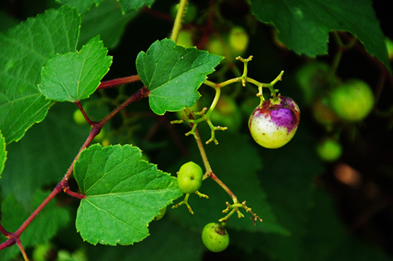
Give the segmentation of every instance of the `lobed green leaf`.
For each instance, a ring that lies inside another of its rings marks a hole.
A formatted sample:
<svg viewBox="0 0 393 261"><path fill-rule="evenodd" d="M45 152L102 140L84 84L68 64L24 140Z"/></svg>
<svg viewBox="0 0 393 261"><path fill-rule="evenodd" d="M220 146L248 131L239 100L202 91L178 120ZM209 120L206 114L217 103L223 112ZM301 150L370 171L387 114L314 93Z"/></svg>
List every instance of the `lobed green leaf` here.
<svg viewBox="0 0 393 261"><path fill-rule="evenodd" d="M369 53L379 59L392 72L384 40L385 38L381 29L370 0L359 1L357 0L331 0L327 1L321 0L271 0L265 1L255 0L251 0L252 10L255 16L262 22L272 24L276 27L279 32L279 38L288 48L293 50L299 54L305 54L312 57L327 54L328 48L329 32L334 31L347 31L353 34L362 42Z"/></svg>
<svg viewBox="0 0 393 261"><path fill-rule="evenodd" d="M49 10L41 14L34 18L30 18L8 31L7 35L0 35L0 127L7 143L21 139L27 129L35 123L42 121L45 117L52 101L46 99L39 90L37 86L40 80L40 73L42 68L49 59L59 53L66 53L75 50L79 32L80 18L75 10L67 7L63 7L57 10Z"/></svg>
<svg viewBox="0 0 393 261"><path fill-rule="evenodd" d="M82 194L86 196L81 202L77 212L76 227L83 239L94 245L98 243L108 245L128 245L142 240L149 235L148 225L158 213L160 209L168 205L175 199L182 195L175 178L157 169L156 165L141 160L141 151L136 147L128 145L121 146L117 145L103 148L99 145L94 145L82 152L74 167L74 175Z"/></svg>
<svg viewBox="0 0 393 261"><path fill-rule="evenodd" d="M45 95L47 99L58 101L64 101L73 102L80 101L89 97L96 89L99 85L102 78L107 73L112 62L112 57L107 55L107 50L103 45L98 36L94 37L78 52L77 51L61 55L56 56L47 62L46 66L42 69L41 74L42 82L38 85L41 92Z"/></svg>
<svg viewBox="0 0 393 261"><path fill-rule="evenodd" d="M120 41L120 39L122 36L125 28L129 21L135 17L138 12L137 11L125 13L124 15L121 11L119 2L115 0L104 0L98 5L93 6L91 9L82 16L81 30L78 44L78 48L87 43L89 40L97 35L99 35L105 46L109 49L116 47ZM80 2L85 2L83 1L77 1Z"/></svg>
<svg viewBox="0 0 393 261"><path fill-rule="evenodd" d="M163 115L167 111L178 111L191 106L199 99L200 95L197 90L206 79L207 75L213 72L215 67L223 60L221 56L210 54L206 51L201 51L194 48L185 48L175 44L176 43L168 38L163 40L154 42L149 48L146 53L142 51L138 55L136 61L137 70L141 80L150 91L149 100L149 105L153 112L159 115Z"/></svg>
<svg viewBox="0 0 393 261"><path fill-rule="evenodd" d="M310 209L315 205L314 200L315 186L313 182L316 176L323 173L324 167L315 152L315 142L310 134L304 125L300 124L296 134L292 140L282 148L275 150L260 149L260 156L265 167L263 171L259 173L261 183L268 196L268 200L272 208L272 211L276 214L278 222L290 231L291 236L269 235L261 235L260 240L266 245L266 249L280 260L301 260L303 245L303 240L307 233Z"/></svg>
<svg viewBox="0 0 393 261"><path fill-rule="evenodd" d="M206 248L203 244L199 233L187 227L182 227L175 223L164 217L158 222L154 222L150 223L149 228L151 235L142 242L142 243L131 246L118 248L109 248L105 246L88 246L88 251L90 259L96 261L119 260L177 260L198 261L203 260L203 256Z"/></svg>

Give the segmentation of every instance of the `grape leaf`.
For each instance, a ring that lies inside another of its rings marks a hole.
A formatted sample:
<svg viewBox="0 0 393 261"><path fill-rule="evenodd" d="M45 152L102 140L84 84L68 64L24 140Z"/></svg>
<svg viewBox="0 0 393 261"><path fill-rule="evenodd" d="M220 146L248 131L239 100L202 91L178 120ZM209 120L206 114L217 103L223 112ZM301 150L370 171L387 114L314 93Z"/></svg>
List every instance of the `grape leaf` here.
<svg viewBox="0 0 393 261"><path fill-rule="evenodd" d="M76 11L67 7L63 7L58 10L49 10L41 14L34 18L30 18L8 31L7 35L0 35L0 127L7 143L21 139L27 129L35 123L42 121L45 117L51 102L42 95L37 86L40 79L40 72L42 68L49 59L57 53L64 53L75 50L79 32L80 19Z"/></svg>
<svg viewBox="0 0 393 261"><path fill-rule="evenodd" d="M175 223L165 217L157 222L150 223L149 228L151 235L140 244L137 244L132 246L117 248L109 248L105 246L88 246L88 255L91 259L90 260L100 261L115 260L158 260L162 261L167 260L174 261L178 260L197 261L203 260L203 255L206 248L202 242L200 233L193 231L186 227L182 227ZM168 251L168 249L173 249L175 245L176 249L172 251ZM167 211L171 211L168 207Z"/></svg>
<svg viewBox="0 0 393 261"><path fill-rule="evenodd" d="M119 2L115 0L105 0L98 5L93 7L82 17L82 21L79 40L78 48L85 44L92 38L99 34L101 39L104 43L105 46L109 49L116 47L119 42L122 35L127 24L131 19L135 17L138 12L130 12L123 15L120 9ZM80 2L85 2L83 1L77 1Z"/></svg>
<svg viewBox="0 0 393 261"><path fill-rule="evenodd" d="M64 5L65 5L76 8L80 14L86 14L94 3L97 6L106 0L82 0L84 1L76 0L55 0L58 2ZM137 11L145 5L146 6L151 7L155 0L117 0L121 3L120 4L123 14L134 11Z"/></svg>
<svg viewBox="0 0 393 261"><path fill-rule="evenodd" d="M311 210L308 226L308 233L304 240L302 256L299 260L305 261L322 260L392 260L383 251L364 242L349 234L345 225L337 213L335 204L331 196L325 191L319 188L314 192L315 204Z"/></svg>
<svg viewBox="0 0 393 261"><path fill-rule="evenodd" d="M122 8L123 13L125 13L131 11L138 10L145 5L148 7L151 7L155 0L119 0Z"/></svg>
<svg viewBox="0 0 393 261"><path fill-rule="evenodd" d="M327 54L328 48L329 32L337 30L342 31L347 31L357 36L370 54L375 56L392 72L388 57L387 50L384 40L384 35L377 19L370 0L361 1L355 0L331 0L327 1L317 0L270 0L266 1L256 0L251 0L253 13L261 22L273 24L279 32L279 38L288 48L293 50L297 53L312 56Z"/></svg>
<svg viewBox="0 0 393 261"><path fill-rule="evenodd" d="M315 204L305 213L308 217L305 234L301 237L295 233L288 237L281 237L281 241L274 235L264 235L261 233L251 233L243 231L230 231L231 238L231 242L247 252L260 251L269 256L271 260L305 261L324 260L390 260L388 256L382 250L361 241L355 237L348 234L347 229L338 215L333 201L330 195L325 192L321 188L317 188L312 195ZM292 242L296 249L288 248L288 241ZM304 222L300 222L299 225L304 227Z"/></svg>
<svg viewBox="0 0 393 261"><path fill-rule="evenodd" d="M168 111L178 111L191 106L199 99L200 95L197 90L206 79L206 75L212 72L222 59L221 56L210 54L206 51L201 51L194 48L186 48L174 44L176 43L168 38L163 40L154 42L149 48L146 53L142 51L138 55L136 61L137 70L141 80L150 91L149 100L150 107L154 113L161 115Z"/></svg>
<svg viewBox="0 0 393 261"><path fill-rule="evenodd" d="M349 260L366 261L370 260L387 261L391 260L391 256L390 256L385 252L381 249L369 243L365 242L354 236L353 236L344 243L340 247L337 251L329 256L326 260L329 261L345 261ZM316 259L311 259L314 260Z"/></svg>
<svg viewBox="0 0 393 261"><path fill-rule="evenodd" d="M86 195L86 198L82 199L77 212L76 227L83 239L94 245L98 243L109 245L126 245L141 241L149 235L148 225L158 213L160 209L166 206L182 194L178 187L176 179L167 173L157 170L157 166L141 159L141 152L137 147L116 145L103 148L99 145L94 145L83 151L75 165L74 175L82 194Z"/></svg>
<svg viewBox="0 0 393 261"><path fill-rule="evenodd" d="M63 5L67 5L67 6L76 8L80 14L84 14L91 8L93 4L98 5L104 0L82 0L84 1L76 0L57 0L55 1Z"/></svg>
<svg viewBox="0 0 393 261"><path fill-rule="evenodd" d="M107 50L103 45L98 36L92 39L78 52L73 52L56 56L47 62L46 66L42 69L41 74L42 81L39 85L39 88L44 95L49 99L59 101L66 101L73 102L80 101L89 97L96 89L99 85L102 78L108 71L112 61L112 57L107 55Z"/></svg>
<svg viewBox="0 0 393 261"><path fill-rule="evenodd" d="M5 140L1 132L0 130L0 178L2 173L7 156L7 154Z"/></svg>
<svg viewBox="0 0 393 261"><path fill-rule="evenodd" d="M1 196L6 197L11 193L15 196L16 200L25 207L30 206L34 191L44 185L52 186L60 181L64 175L65 170L68 168L90 131L90 125L81 126L76 124L73 119L73 113L77 108L75 104L67 103L56 103L50 109L47 116L44 121L33 126L21 141L15 143L7 144L7 161L0 182L0 188ZM38 161L37 155L41 155ZM88 109L89 116L91 116Z"/></svg>
<svg viewBox="0 0 393 261"><path fill-rule="evenodd" d="M269 235L260 235L259 241L266 245L270 255L275 254L279 260L299 260L302 253L303 241L306 235L310 209L314 206L314 198L315 186L312 181L318 175L323 173L324 167L315 152L315 142L304 124L300 124L296 134L292 140L282 148L275 150L267 150L261 147L260 154L264 168L260 175L261 183L268 196L268 200L271 206L272 210L277 216L277 221L290 231L291 236L282 236L273 234Z"/></svg>
<svg viewBox="0 0 393 261"><path fill-rule="evenodd" d="M14 17L10 14L9 14L4 10L0 10L0 24L2 25L0 28L0 32L4 33L7 32L8 29L13 27L17 25L20 21L19 21Z"/></svg>
<svg viewBox="0 0 393 261"><path fill-rule="evenodd" d="M309 221L307 225L308 231L307 236L303 239L304 250L300 259L301 260L327 260L329 256L347 241L349 236L343 223L339 218L335 210L335 207L332 198L324 191L319 187L314 194L315 205L310 209L309 216ZM310 245L314 247L309 248Z"/></svg>
<svg viewBox="0 0 393 261"><path fill-rule="evenodd" d="M20 239L24 248L47 242L51 238L57 233L59 229L66 227L68 222L70 221L70 216L69 212L66 208L57 206L55 200L51 200L30 224L21 235ZM25 208L15 199L13 195L10 195L3 200L1 208L2 213L1 223L5 230L11 232L15 232L31 214L43 201L50 193L37 190L33 197L33 201L29 207ZM15 245L0 251L0 260L8 260L20 252L19 248ZM0 238L1 242L5 242L5 237L1 234Z"/></svg>

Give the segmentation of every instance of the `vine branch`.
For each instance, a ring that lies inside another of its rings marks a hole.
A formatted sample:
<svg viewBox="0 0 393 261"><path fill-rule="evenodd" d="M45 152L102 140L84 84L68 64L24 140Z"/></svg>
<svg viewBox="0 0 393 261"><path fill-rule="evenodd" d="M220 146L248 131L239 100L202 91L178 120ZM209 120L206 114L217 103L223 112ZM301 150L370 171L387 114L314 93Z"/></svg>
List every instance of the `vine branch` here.
<svg viewBox="0 0 393 261"><path fill-rule="evenodd" d="M64 177L56 186L53 190L47 197L34 211L17 230L13 233L8 232L0 225L0 230L8 239L0 245L0 250L13 245L16 243L18 245L25 260L28 260L27 256L21 244L20 240L20 236L23 232L34 219L38 214L56 195L62 191L70 195L78 198L83 199L85 196L71 191L69 190L68 181L73 171L75 163L79 157L80 153L86 148L90 145L95 136L99 134L103 126L113 117L127 106L133 102L141 99L148 96L151 92L144 86L137 91L124 102L105 117L101 121L97 122L88 121L93 127L84 143L75 157L71 165L68 169ZM86 119L89 119L80 103L77 101L77 105L84 115ZM140 78L139 77L133 77L133 79Z"/></svg>

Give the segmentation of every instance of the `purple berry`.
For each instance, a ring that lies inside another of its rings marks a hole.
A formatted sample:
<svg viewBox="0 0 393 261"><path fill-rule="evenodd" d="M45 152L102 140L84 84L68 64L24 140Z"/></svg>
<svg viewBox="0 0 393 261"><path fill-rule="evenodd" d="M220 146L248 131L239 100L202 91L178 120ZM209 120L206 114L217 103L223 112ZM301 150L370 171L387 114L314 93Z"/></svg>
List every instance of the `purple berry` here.
<svg viewBox="0 0 393 261"><path fill-rule="evenodd" d="M257 143L266 148L277 148L281 147L290 141L296 132L300 119L300 109L293 99L283 96L279 96L276 101L270 99L262 103L262 105L257 106L251 115L248 123L251 135Z"/></svg>

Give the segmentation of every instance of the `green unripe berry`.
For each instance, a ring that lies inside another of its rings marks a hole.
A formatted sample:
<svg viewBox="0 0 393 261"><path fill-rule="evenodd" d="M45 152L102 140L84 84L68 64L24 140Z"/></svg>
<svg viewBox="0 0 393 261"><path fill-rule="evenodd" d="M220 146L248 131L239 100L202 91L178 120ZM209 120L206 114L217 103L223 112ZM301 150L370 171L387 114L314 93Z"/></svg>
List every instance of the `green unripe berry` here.
<svg viewBox="0 0 393 261"><path fill-rule="evenodd" d="M201 111L202 109L201 103L199 99L192 107L189 107L189 110L192 112L197 113ZM184 110L180 110L182 111L177 111L176 114L178 118L178 119L182 119L186 120L187 119L186 114ZM186 121L184 121L185 124L189 126L189 123Z"/></svg>
<svg viewBox="0 0 393 261"><path fill-rule="evenodd" d="M320 158L325 161L330 162L337 160L341 155L342 153L342 148L341 144L337 141L333 139L325 139L317 145L317 152Z"/></svg>
<svg viewBox="0 0 393 261"><path fill-rule="evenodd" d="M238 131L241 126L242 120L242 114L237 105L235 101L230 96L222 95L217 103L215 109L212 113L210 117L211 121L216 125L224 127L228 127L228 131Z"/></svg>
<svg viewBox="0 0 393 261"><path fill-rule="evenodd" d="M44 261L49 259L46 259L50 256L50 252L53 251L54 253L54 249L53 247L50 243L46 243L46 244L37 245L34 249L32 254L35 261Z"/></svg>
<svg viewBox="0 0 393 261"><path fill-rule="evenodd" d="M328 88L330 82L333 76L331 74L329 65L323 62L311 62L301 67L296 73L296 79L298 84L301 89L303 98L306 105L311 105L315 97L319 95L320 93Z"/></svg>
<svg viewBox="0 0 393 261"><path fill-rule="evenodd" d="M203 228L202 235L202 240L204 244L210 251L215 252L221 252L225 250L228 246L229 244L229 236L226 229L218 223L212 222L214 223L209 223Z"/></svg>
<svg viewBox="0 0 393 261"><path fill-rule="evenodd" d="M236 56L240 55L244 53L248 46L249 41L249 37L245 29L239 26L237 26L232 28L229 34L229 44L232 50L233 55Z"/></svg>
<svg viewBox="0 0 393 261"><path fill-rule="evenodd" d="M340 120L338 117L330 107L326 98L316 98L313 103L312 106L312 112L315 120L319 123L323 125L330 126Z"/></svg>
<svg viewBox="0 0 393 261"><path fill-rule="evenodd" d="M186 5L185 13L183 17L183 23L188 23L193 22L197 15L198 9L197 11L197 7L194 4L190 3L188 3L187 7ZM171 16L175 19L179 8L179 4L176 4L171 7Z"/></svg>
<svg viewBox="0 0 393 261"><path fill-rule="evenodd" d="M74 111L73 118L75 122L79 125L86 125L87 123L87 122L81 111L78 109Z"/></svg>
<svg viewBox="0 0 393 261"><path fill-rule="evenodd" d="M178 35L177 44L185 47L189 47L194 46L193 41L193 32L190 30L180 30Z"/></svg>
<svg viewBox="0 0 393 261"><path fill-rule="evenodd" d="M203 175L203 171L199 165L191 161L182 165L179 171L178 172L178 176L177 178L179 187L182 191L184 193L193 193L195 192L201 187Z"/></svg>
<svg viewBox="0 0 393 261"><path fill-rule="evenodd" d="M387 47L389 59L392 61L393 59L393 41L388 38L386 38L385 41Z"/></svg>
<svg viewBox="0 0 393 261"><path fill-rule="evenodd" d="M330 96L330 106L339 117L344 120L351 121L359 121L365 118L371 111L374 105L374 95L371 89L368 84L360 80L356 79L352 79L346 83L340 85L335 88L332 92Z"/></svg>
<svg viewBox="0 0 393 261"><path fill-rule="evenodd" d="M103 141L106 135L106 133L103 127L100 132L95 136L93 140L97 142L99 142Z"/></svg>
<svg viewBox="0 0 393 261"><path fill-rule="evenodd" d="M209 53L215 54L221 56L225 56L225 48L224 44L225 44L215 37L211 36L206 44L206 50L210 52Z"/></svg>

